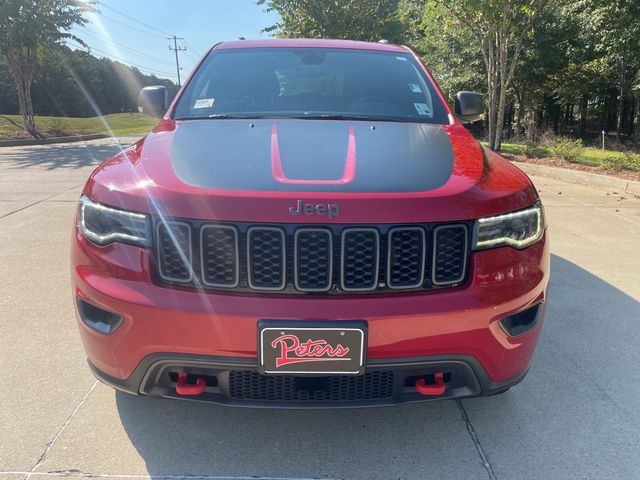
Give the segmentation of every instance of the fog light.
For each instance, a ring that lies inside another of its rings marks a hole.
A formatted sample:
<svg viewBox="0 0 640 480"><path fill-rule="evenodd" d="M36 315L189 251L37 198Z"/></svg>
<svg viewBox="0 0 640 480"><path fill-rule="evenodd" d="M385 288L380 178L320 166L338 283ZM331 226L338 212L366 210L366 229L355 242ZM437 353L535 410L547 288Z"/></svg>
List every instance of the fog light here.
<svg viewBox="0 0 640 480"><path fill-rule="evenodd" d="M103 334L110 335L119 327L122 321L122 317L114 313L102 309L79 298L77 300L77 306L79 315L84 324L90 328Z"/></svg>
<svg viewBox="0 0 640 480"><path fill-rule="evenodd" d="M507 335L514 337L521 335L535 326L542 312L542 302L517 313L499 320L500 325Z"/></svg>

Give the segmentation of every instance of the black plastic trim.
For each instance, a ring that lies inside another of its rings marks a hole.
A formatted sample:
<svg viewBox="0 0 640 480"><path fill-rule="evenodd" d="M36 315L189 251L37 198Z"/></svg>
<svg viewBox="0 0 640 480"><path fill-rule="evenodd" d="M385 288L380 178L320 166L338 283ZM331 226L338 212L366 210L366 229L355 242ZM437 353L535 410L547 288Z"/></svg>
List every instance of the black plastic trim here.
<svg viewBox="0 0 640 480"><path fill-rule="evenodd" d="M252 358L219 357L171 353L155 353L144 358L128 379L118 379L105 374L89 361L92 372L100 381L117 389L128 393L207 402L244 407L275 408L345 408L379 406L384 406L440 399L465 398L498 394L518 383L526 376L528 369L516 376L505 381L497 382L491 380L477 359L466 355L450 355L388 359L368 359L365 371L380 370L390 370L394 372L396 385L393 398L370 401L314 402L285 402L236 400L228 396L228 374L230 370L258 371L257 360ZM217 385L208 388L202 395L193 397L184 397L177 394L166 373L177 369L184 369L197 375L216 375L218 379ZM434 371L454 371L454 377L458 383L441 396L435 397L425 397L418 394L413 387L403 385L406 378L420 376L427 376Z"/></svg>
<svg viewBox="0 0 640 480"><path fill-rule="evenodd" d="M240 248L237 228L229 225L213 224L204 224L200 227L199 242L200 254L201 279L204 284L210 287L235 289L239 284L240 272ZM235 267L234 282L230 284L211 282L207 280L206 272L205 253L204 243L205 241L205 234L207 229L215 229L232 231L234 235L235 251Z"/></svg>
<svg viewBox="0 0 640 480"><path fill-rule="evenodd" d="M544 302L539 302L524 309L500 319L499 324L504 333L510 337L515 338L525 334L536 326L544 310ZM525 317L532 314L533 318L528 321L529 322L522 326L522 320L525 320ZM515 325L509 325L510 320L517 322Z"/></svg>
<svg viewBox="0 0 640 480"><path fill-rule="evenodd" d="M78 315L82 322L89 328L101 334L109 336L113 334L118 329L122 323L123 317L119 314L98 306L90 302L83 298L77 297L76 300L76 306L78 313ZM100 311L95 313L107 314L116 318L111 322L95 322L88 318L92 315L87 311L93 309ZM108 331L104 331L97 327L95 323L105 323L111 327Z"/></svg>

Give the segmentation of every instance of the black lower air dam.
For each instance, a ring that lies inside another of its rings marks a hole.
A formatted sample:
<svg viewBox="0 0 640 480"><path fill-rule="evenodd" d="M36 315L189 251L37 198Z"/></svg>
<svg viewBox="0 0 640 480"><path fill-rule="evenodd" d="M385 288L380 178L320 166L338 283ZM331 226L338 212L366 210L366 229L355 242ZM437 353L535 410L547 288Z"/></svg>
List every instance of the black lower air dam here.
<svg viewBox="0 0 640 480"><path fill-rule="evenodd" d="M543 307L543 303L539 303L535 305L515 314L502 318L499 322L501 327L509 336L514 337L521 335L525 333L535 326L542 313Z"/></svg>
<svg viewBox="0 0 640 480"><path fill-rule="evenodd" d="M85 301L84 299L77 298L77 306L79 315L84 324L90 328L106 335L110 335L119 327L122 322L122 317L112 312L105 310Z"/></svg>

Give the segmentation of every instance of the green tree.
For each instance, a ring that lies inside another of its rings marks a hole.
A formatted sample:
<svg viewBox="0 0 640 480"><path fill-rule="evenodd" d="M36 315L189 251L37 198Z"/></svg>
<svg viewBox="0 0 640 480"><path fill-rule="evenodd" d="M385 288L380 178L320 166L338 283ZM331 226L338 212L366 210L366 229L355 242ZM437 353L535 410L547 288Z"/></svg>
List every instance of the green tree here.
<svg viewBox="0 0 640 480"><path fill-rule="evenodd" d="M617 73L617 77L614 82L618 90L618 102L616 114L616 132L618 139L621 135L625 101L634 91L634 85L640 70L640 2L636 0L579 0L578 5L581 16L584 21L584 27L594 49ZM640 96L638 102L640 106Z"/></svg>
<svg viewBox="0 0 640 480"><path fill-rule="evenodd" d="M549 0L499 0L488 2L484 0L430 0L425 8L432 12L431 17L435 22L442 22L450 25L452 29L462 30L472 39L475 46L481 52L485 67L488 98L488 113L489 147L496 151L500 151L503 135L503 128L507 98L507 93L512 81L525 38L531 34L541 13L545 11Z"/></svg>
<svg viewBox="0 0 640 480"><path fill-rule="evenodd" d="M19 106L23 119L25 130L35 138L39 138L34 119L31 88L38 61L45 50L67 38L72 38L83 43L68 32L74 25L86 23L83 15L90 7L88 3L77 0L0 0L0 51L6 58L17 89Z"/></svg>
<svg viewBox="0 0 640 480"><path fill-rule="evenodd" d="M396 15L398 0L258 0L256 4L266 6L266 11L273 11L279 14L281 20L277 23L264 29L265 32L271 32L280 37L307 38L327 38L375 41L384 38L396 42L402 35L402 25L398 20Z"/></svg>
<svg viewBox="0 0 640 480"><path fill-rule="evenodd" d="M404 39L421 57L425 64L433 74L445 96L452 103L455 99L455 94L461 90L470 90L483 91L486 85L482 74L483 66L482 54L475 45L469 31L465 29L454 28L451 23L442 22L439 11L431 8L426 8L429 0L400 0L398 18L406 25Z"/></svg>
<svg viewBox="0 0 640 480"><path fill-rule="evenodd" d="M519 137L525 132L530 141L535 140L538 130L536 123L543 119L552 122L556 131L566 129L566 125L557 125L564 108L564 121L568 121L573 111L573 105L580 102L584 83L584 74L579 80L572 77L567 78L562 72L570 72L568 67L571 62L583 62L589 57L589 51L579 34L580 28L578 20L561 3L553 2L546 11L541 14L536 27L524 40L521 52L508 95L513 98L517 117L513 132ZM542 113L546 109L546 116Z"/></svg>

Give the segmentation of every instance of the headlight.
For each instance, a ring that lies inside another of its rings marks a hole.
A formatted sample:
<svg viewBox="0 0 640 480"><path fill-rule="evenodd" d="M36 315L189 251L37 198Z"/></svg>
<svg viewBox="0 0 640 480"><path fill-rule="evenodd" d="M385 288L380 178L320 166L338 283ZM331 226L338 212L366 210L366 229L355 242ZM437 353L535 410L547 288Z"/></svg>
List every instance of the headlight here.
<svg viewBox="0 0 640 480"><path fill-rule="evenodd" d="M528 247L539 240L542 236L544 229L544 219L542 205L538 203L532 207L524 210L492 217L483 218L476 221L475 228L473 245L475 249L482 249L503 246L511 246L520 249Z"/></svg>
<svg viewBox="0 0 640 480"><path fill-rule="evenodd" d="M95 243L102 245L117 241L136 245L147 246L149 242L149 219L147 215L120 210L105 206L91 200L83 195L80 200L79 211L79 227L82 234L87 238Z"/></svg>

